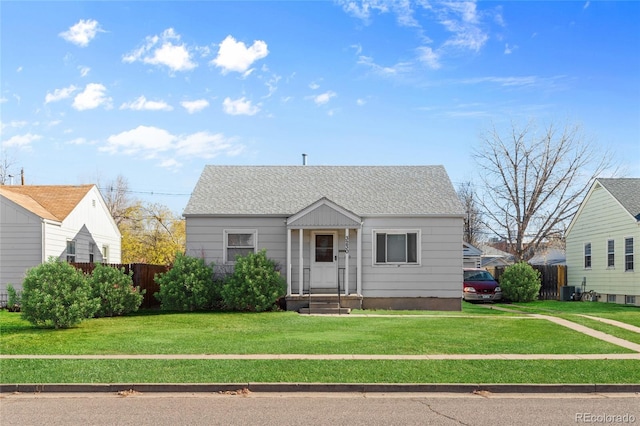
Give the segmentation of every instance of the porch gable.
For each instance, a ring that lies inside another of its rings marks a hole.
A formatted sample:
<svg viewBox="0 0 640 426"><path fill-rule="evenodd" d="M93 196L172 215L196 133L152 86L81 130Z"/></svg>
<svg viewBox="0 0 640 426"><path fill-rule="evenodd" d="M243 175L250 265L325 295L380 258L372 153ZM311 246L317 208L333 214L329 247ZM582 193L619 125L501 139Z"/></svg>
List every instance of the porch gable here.
<svg viewBox="0 0 640 426"><path fill-rule="evenodd" d="M323 197L287 219L287 227L291 229L312 229L347 228L359 228L362 222L361 218L355 214L333 202L325 197Z"/></svg>

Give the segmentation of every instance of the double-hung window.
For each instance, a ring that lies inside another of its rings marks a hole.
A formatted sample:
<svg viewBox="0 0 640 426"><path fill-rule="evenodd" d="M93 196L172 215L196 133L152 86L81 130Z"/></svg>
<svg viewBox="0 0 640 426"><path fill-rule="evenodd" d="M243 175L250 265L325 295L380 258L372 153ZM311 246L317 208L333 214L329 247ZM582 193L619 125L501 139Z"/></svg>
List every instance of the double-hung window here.
<svg viewBox="0 0 640 426"><path fill-rule="evenodd" d="M591 243L585 243L584 248L584 268L587 269L591 268L592 263L591 250Z"/></svg>
<svg viewBox="0 0 640 426"><path fill-rule="evenodd" d="M73 240L68 240L67 243L66 250L67 258L67 262L75 262L76 260L76 242Z"/></svg>
<svg viewBox="0 0 640 426"><path fill-rule="evenodd" d="M607 241L607 267L610 268L614 268L615 266L615 243L613 239Z"/></svg>
<svg viewBox="0 0 640 426"><path fill-rule="evenodd" d="M95 243L91 242L89 244L89 261L90 263L94 263L95 257Z"/></svg>
<svg viewBox="0 0 640 426"><path fill-rule="evenodd" d="M244 256L251 253L255 253L257 242L257 230L224 230L224 263L235 263L236 257L239 256Z"/></svg>
<svg viewBox="0 0 640 426"><path fill-rule="evenodd" d="M625 238L625 271L634 271L634 241L633 237L628 237L630 238Z"/></svg>
<svg viewBox="0 0 640 426"><path fill-rule="evenodd" d="M375 264L417 264L419 257L419 232L415 231L374 231L375 239Z"/></svg>

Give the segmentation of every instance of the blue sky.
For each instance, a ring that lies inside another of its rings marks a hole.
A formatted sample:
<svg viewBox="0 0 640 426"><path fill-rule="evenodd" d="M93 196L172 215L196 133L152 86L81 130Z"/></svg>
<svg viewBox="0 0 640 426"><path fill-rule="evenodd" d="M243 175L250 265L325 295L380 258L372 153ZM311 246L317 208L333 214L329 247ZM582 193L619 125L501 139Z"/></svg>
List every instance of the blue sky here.
<svg viewBox="0 0 640 426"><path fill-rule="evenodd" d="M543 126L551 122L580 124L586 137L611 150L628 177L640 177L640 1L479 2L381 1L222 1L0 2L0 109L2 157L13 165L14 176L24 167L26 184L71 184L107 182L123 174L136 197L166 205L180 214L205 164L301 165L301 153L308 153L308 165L373 165L444 164L454 184L477 180L471 151L480 145L479 134L494 124L499 128L534 120Z"/></svg>

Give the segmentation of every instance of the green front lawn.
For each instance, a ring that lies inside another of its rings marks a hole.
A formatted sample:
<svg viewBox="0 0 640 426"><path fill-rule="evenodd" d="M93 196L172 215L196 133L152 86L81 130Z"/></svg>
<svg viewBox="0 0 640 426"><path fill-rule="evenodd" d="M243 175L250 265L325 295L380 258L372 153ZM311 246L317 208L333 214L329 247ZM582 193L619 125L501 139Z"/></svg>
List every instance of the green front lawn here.
<svg viewBox="0 0 640 426"><path fill-rule="evenodd" d="M394 360L180 360L83 360L1 359L0 364L0 382L5 383L234 383L261 382L269 383L282 382L321 383L590 383L640 383L640 362L633 360L504 360L424 360L416 361Z"/></svg>
<svg viewBox="0 0 640 426"><path fill-rule="evenodd" d="M627 349L601 341L541 319L488 315L471 318L431 316L405 317L394 316L374 317L358 317L352 316L334 317L304 316L291 312L276 312L255 314L235 313L143 313L126 317L94 319L83 322L75 328L60 330L34 328L16 313L0 312L0 353L5 354L407 354L564 354L630 353Z"/></svg>

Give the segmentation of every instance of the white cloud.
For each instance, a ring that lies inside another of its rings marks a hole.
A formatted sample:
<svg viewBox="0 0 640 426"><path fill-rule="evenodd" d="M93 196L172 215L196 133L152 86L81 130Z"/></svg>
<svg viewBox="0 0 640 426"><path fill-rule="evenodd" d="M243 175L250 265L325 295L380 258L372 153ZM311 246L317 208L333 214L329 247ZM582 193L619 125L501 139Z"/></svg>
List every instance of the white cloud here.
<svg viewBox="0 0 640 426"><path fill-rule="evenodd" d="M179 104L186 109L189 114L192 114L200 111L208 107L209 106L209 102L205 99L198 99L200 100L188 101L183 101Z"/></svg>
<svg viewBox="0 0 640 426"><path fill-rule="evenodd" d="M90 142L85 138L81 137L80 137L73 139L66 142L66 144L73 145L84 145L92 143Z"/></svg>
<svg viewBox="0 0 640 426"><path fill-rule="evenodd" d="M192 61L192 55L189 48L184 44L179 44L181 36L176 33L172 27L163 32L160 36L147 36L143 45L137 49L124 56L123 61L129 63L139 61L147 64L167 66L171 71L187 71L195 68L198 65Z"/></svg>
<svg viewBox="0 0 640 426"><path fill-rule="evenodd" d="M16 72L20 73L21 71L22 73L23 68L24 67L20 66L16 69Z"/></svg>
<svg viewBox="0 0 640 426"><path fill-rule="evenodd" d="M160 128L147 126L139 126L134 129L110 136L104 146L99 148L100 151L112 154L133 155L146 159L159 159L159 167L171 169L177 169L183 165L177 158L213 158L220 155L234 156L245 150L241 144L237 144L234 139L225 137L222 133L214 134L204 131L186 135L174 135L166 130Z"/></svg>
<svg viewBox="0 0 640 426"><path fill-rule="evenodd" d="M146 126L138 126L137 128L114 135L110 136L107 140L107 145L99 149L103 151L113 154L120 153L127 155L141 154L146 158L155 158L157 154L172 149L177 138L166 130L154 127Z"/></svg>
<svg viewBox="0 0 640 426"><path fill-rule="evenodd" d="M79 22L72 26L66 31L58 35L67 41L82 47L86 47L92 39L96 36L97 32L103 32L99 25L98 21L92 19L86 20L81 19Z"/></svg>
<svg viewBox="0 0 640 426"><path fill-rule="evenodd" d="M81 71L80 72L81 77L86 77L89 73L91 69L92 68L84 66L80 66L77 68Z"/></svg>
<svg viewBox="0 0 640 426"><path fill-rule="evenodd" d="M72 84L71 86L64 88L54 90L53 93L47 93L45 97L45 104L52 102L56 102L70 97L78 88Z"/></svg>
<svg viewBox="0 0 640 426"><path fill-rule="evenodd" d="M356 100L356 104L359 106L362 106L366 104L366 100L360 98Z"/></svg>
<svg viewBox="0 0 640 426"><path fill-rule="evenodd" d="M3 103L9 102L7 101L9 100L5 97L1 97L0 100L0 104Z"/></svg>
<svg viewBox="0 0 640 426"><path fill-rule="evenodd" d="M511 46L507 43L508 44L505 44L504 54L508 55L509 54L514 53L512 52L518 49L518 46L516 45Z"/></svg>
<svg viewBox="0 0 640 426"><path fill-rule="evenodd" d="M258 106L253 106L250 101L243 97L236 100L231 100L228 96L223 102L223 108L225 113L232 115L255 115L260 110Z"/></svg>
<svg viewBox="0 0 640 426"><path fill-rule="evenodd" d="M314 82L313 82L309 84L309 88L313 90L316 90L320 88L320 85Z"/></svg>
<svg viewBox="0 0 640 426"><path fill-rule="evenodd" d="M153 101L147 100L145 96L140 96L135 100L131 102L122 104L120 107L121 110L128 109L140 111L144 110L155 111L169 111L173 110L173 107L163 101Z"/></svg>
<svg viewBox="0 0 640 426"><path fill-rule="evenodd" d="M177 144L176 148L180 156L202 158L214 158L221 154L226 153L229 155L237 155L237 148L233 145L232 140L228 139L222 134L213 134L206 132L199 132L187 136L181 139Z"/></svg>
<svg viewBox="0 0 640 426"><path fill-rule="evenodd" d="M407 72L411 70L411 64L406 62L402 62L395 65L391 67L378 65L374 62L373 58L363 55L359 57L357 63L369 67L374 73L379 75L385 77L393 76L398 74Z"/></svg>
<svg viewBox="0 0 640 426"><path fill-rule="evenodd" d="M94 109L102 105L110 109L112 99L105 94L106 88L104 85L96 83L91 83L86 86L84 91L75 97L72 106L77 110L81 111L90 109Z"/></svg>
<svg viewBox="0 0 640 426"><path fill-rule="evenodd" d="M42 135L28 133L23 135L16 135L12 137L7 140L2 142L2 148L14 147L26 150L30 150L32 142L42 139Z"/></svg>
<svg viewBox="0 0 640 426"><path fill-rule="evenodd" d="M332 98L338 95L334 92L332 91L328 91L326 92L312 97L313 101L318 105L322 105L327 104L330 100Z"/></svg>
<svg viewBox="0 0 640 426"><path fill-rule="evenodd" d="M439 62L439 55L435 52L429 47L424 46L418 48L418 57L420 61L426 64L429 68L434 69L439 69L441 66Z"/></svg>
<svg viewBox="0 0 640 426"><path fill-rule="evenodd" d="M251 72L250 67L254 62L267 56L269 54L266 42L257 39L248 49L243 42L238 42L230 35L224 39L220 45L217 57L210 62L217 67L222 68L222 73L225 74L231 71L242 73L246 75Z"/></svg>
<svg viewBox="0 0 640 426"><path fill-rule="evenodd" d="M2 122L0 122L0 129L9 128L20 128L24 127L29 124L27 121L21 121L13 120L8 123Z"/></svg>

